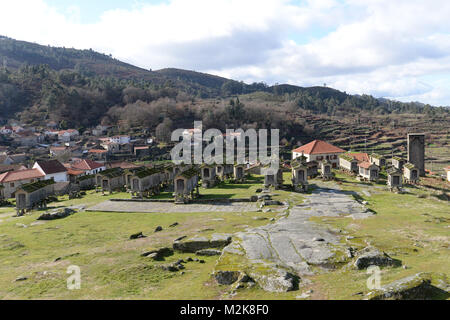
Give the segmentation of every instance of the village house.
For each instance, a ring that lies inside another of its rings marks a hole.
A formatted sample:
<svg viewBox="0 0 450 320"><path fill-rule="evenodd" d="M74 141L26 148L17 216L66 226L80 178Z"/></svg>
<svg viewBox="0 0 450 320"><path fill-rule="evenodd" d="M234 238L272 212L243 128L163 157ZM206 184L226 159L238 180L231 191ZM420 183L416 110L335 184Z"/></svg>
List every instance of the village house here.
<svg viewBox="0 0 450 320"><path fill-rule="evenodd" d="M374 153L370 155L370 162L375 164L380 167L382 167L386 166L386 158L384 156L377 154Z"/></svg>
<svg viewBox="0 0 450 320"><path fill-rule="evenodd" d="M362 162L358 164L359 172L359 176L364 180L371 181L375 181L378 179L379 173L379 167L376 165L369 162Z"/></svg>
<svg viewBox="0 0 450 320"><path fill-rule="evenodd" d="M68 182L69 180L66 167L57 160L49 160L45 161L43 160L39 160L34 163L33 169L37 169L45 175L45 179L47 180L52 179L56 182Z"/></svg>
<svg viewBox="0 0 450 320"><path fill-rule="evenodd" d="M106 170L106 168L105 164L104 164L87 159L83 159L75 162L71 164L71 168L75 170L83 171L85 175L94 175L100 172L101 171Z"/></svg>
<svg viewBox="0 0 450 320"><path fill-rule="evenodd" d="M9 135L13 133L13 129L12 126L7 125L0 128L0 133L5 135Z"/></svg>
<svg viewBox="0 0 450 320"><path fill-rule="evenodd" d="M23 185L36 182L37 181L44 180L45 176L42 172L37 169L25 169L27 170L10 171L0 174L0 185L3 186L3 196L8 199L15 197L15 192Z"/></svg>
<svg viewBox="0 0 450 320"><path fill-rule="evenodd" d="M402 187L402 172L394 167L390 167L386 172L387 172L387 184L390 190L392 190L396 188L398 189Z"/></svg>
<svg viewBox="0 0 450 320"><path fill-rule="evenodd" d="M306 164L296 160L291 161L292 175L292 184L294 188L295 191L306 191L308 182L307 181L307 168Z"/></svg>
<svg viewBox="0 0 450 320"><path fill-rule="evenodd" d="M108 151L107 150L97 149L92 149L88 150L88 156L93 159L96 160L106 160L107 155Z"/></svg>
<svg viewBox="0 0 450 320"><path fill-rule="evenodd" d="M62 130L58 132L58 139L63 142L69 142L77 139L79 136L80 135L78 130L74 129L69 129L67 130Z"/></svg>
<svg viewBox="0 0 450 320"><path fill-rule="evenodd" d="M48 180L39 181L23 185L17 190L15 195L16 201L16 205L17 215L19 216L24 214L26 210L30 210L36 208L41 208L45 209L47 206L47 197L54 195L54 189L55 183L52 179Z"/></svg>
<svg viewBox="0 0 450 320"><path fill-rule="evenodd" d="M50 156L55 157L61 156L62 155L68 152L69 152L69 148L65 146L52 146L49 148L50 154Z"/></svg>
<svg viewBox="0 0 450 320"><path fill-rule="evenodd" d="M108 138L111 143L120 144L129 144L131 140L130 136L126 135L116 135L118 136L113 136Z"/></svg>
<svg viewBox="0 0 450 320"><path fill-rule="evenodd" d="M450 182L450 166L449 166L445 168L447 180L448 181Z"/></svg>
<svg viewBox="0 0 450 320"><path fill-rule="evenodd" d="M116 190L118 190L124 187L126 182L125 183L124 170L121 168L117 167L101 171L96 174L96 182L97 188L101 188L102 192L108 191L110 193Z"/></svg>
<svg viewBox="0 0 450 320"><path fill-rule="evenodd" d="M295 159L301 156L306 157L306 162L316 161L329 160L331 163L333 168L337 167L339 163L338 155L345 153L345 151L324 141L319 140L315 140L311 142L296 149L292 150L292 158Z"/></svg>
<svg viewBox="0 0 450 320"><path fill-rule="evenodd" d="M43 142L43 136L42 136L38 133L34 133L30 131L19 131L21 132L14 133L10 136L13 137L14 144L27 147L33 147L37 145L38 144Z"/></svg>
<svg viewBox="0 0 450 320"><path fill-rule="evenodd" d="M414 184L418 182L419 180L419 170L414 164L410 163L405 163L407 164L403 165L403 174L405 182L405 183L410 184Z"/></svg>
<svg viewBox="0 0 450 320"><path fill-rule="evenodd" d="M403 168L403 166L406 161L400 157L393 157L391 160L391 162L392 166L399 170L402 170Z"/></svg>
<svg viewBox="0 0 450 320"><path fill-rule="evenodd" d="M198 185L199 179L198 172L195 168L191 168L183 171L176 176L174 181L174 185L175 203L185 203L199 195Z"/></svg>

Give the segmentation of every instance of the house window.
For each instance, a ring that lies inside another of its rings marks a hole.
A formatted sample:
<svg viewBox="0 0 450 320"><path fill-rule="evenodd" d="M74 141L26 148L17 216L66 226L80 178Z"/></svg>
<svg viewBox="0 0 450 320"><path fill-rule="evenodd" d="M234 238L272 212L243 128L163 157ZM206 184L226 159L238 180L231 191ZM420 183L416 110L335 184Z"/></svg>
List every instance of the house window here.
<svg viewBox="0 0 450 320"><path fill-rule="evenodd" d="M10 183L10 187L13 188L14 188L15 184L14 186L14 183Z"/></svg>

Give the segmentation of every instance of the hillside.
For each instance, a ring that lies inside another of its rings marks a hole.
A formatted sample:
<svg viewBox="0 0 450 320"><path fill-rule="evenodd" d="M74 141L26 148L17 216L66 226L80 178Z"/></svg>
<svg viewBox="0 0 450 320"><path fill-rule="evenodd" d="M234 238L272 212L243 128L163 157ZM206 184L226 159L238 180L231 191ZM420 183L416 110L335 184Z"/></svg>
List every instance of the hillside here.
<svg viewBox="0 0 450 320"><path fill-rule="evenodd" d="M280 123L287 128L286 133L299 130L295 118L304 111L318 115L345 117L365 112L381 115L406 113L434 115L448 114L448 109L436 108L418 103L402 103L365 95L352 95L327 87L314 87L306 88L285 84L269 86L262 82L249 84L213 75L192 71L169 68L155 71L147 70L122 62L107 55L93 51L51 47L12 39L0 36L0 75L0 123L14 118L28 124L42 125L50 119L64 126L79 127L93 126L103 121L114 125L121 120L129 127L146 127L153 130L167 118L173 126L195 119L211 120L211 124L219 122L225 126L232 125L245 127L255 122L255 117L260 119L259 124L264 127ZM240 103L228 106L229 99L256 93L258 100L252 100L253 106ZM211 108L212 100L221 100L220 108ZM277 105L278 111L273 110Z"/></svg>

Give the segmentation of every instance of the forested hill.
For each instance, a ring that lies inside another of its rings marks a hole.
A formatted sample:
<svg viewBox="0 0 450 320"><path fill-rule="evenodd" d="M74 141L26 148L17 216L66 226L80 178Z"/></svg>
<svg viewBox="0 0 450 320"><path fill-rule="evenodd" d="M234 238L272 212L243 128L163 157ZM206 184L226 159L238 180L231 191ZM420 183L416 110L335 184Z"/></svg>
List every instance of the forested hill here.
<svg viewBox="0 0 450 320"><path fill-rule="evenodd" d="M334 89L325 87L304 88L291 85L283 85L269 86L262 82L249 84L199 72L176 69L164 69L156 71L147 70L122 62L107 55L90 50L79 50L67 48L58 48L20 41L0 36L0 123L12 118L31 124L40 125L50 120L61 122L73 127L87 127L106 121L112 122L120 120L114 110L126 110L137 103L146 104L155 104L165 98L165 106L159 105L154 126L166 119L170 108L179 108L181 103L190 115L196 112L193 101L202 101L211 98L229 101L230 97L260 92L264 93L262 102L267 108L274 100L289 103L291 112L294 108L307 110L319 114L330 114L365 111L381 114L398 113L441 113L449 110L440 108L434 108L417 103L403 103L374 98L370 96L352 96ZM139 105L145 110L150 109ZM234 107L229 110L236 111Z"/></svg>

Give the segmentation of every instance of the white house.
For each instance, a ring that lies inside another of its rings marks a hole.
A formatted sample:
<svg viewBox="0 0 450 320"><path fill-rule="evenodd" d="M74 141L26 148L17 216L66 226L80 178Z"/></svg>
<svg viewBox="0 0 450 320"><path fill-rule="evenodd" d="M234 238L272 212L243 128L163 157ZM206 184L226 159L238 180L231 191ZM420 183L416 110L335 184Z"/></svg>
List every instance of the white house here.
<svg viewBox="0 0 450 320"><path fill-rule="evenodd" d="M339 148L328 143L320 140L315 140L311 142L296 149L292 150L292 158L295 159L302 156L306 157L306 162L316 161L321 162L319 161L327 160L331 163L333 168L337 167L339 163L339 155L345 153L344 149Z"/></svg>
<svg viewBox="0 0 450 320"><path fill-rule="evenodd" d="M118 136L114 136L109 138L109 141L112 143L122 144L126 144L130 143L131 140L130 136L124 135L120 135Z"/></svg>
<svg viewBox="0 0 450 320"><path fill-rule="evenodd" d="M0 133L3 134L8 135L12 133L13 132L13 128L10 126L5 126L1 128L0 129Z"/></svg>
<svg viewBox="0 0 450 320"><path fill-rule="evenodd" d="M58 160L50 160L46 161L36 161L36 162L32 168L37 169L45 175L44 179L47 180L53 178L55 182L65 182L69 181L67 170Z"/></svg>
<svg viewBox="0 0 450 320"><path fill-rule="evenodd" d="M450 183L450 166L446 167L445 169L447 176L447 181L449 181Z"/></svg>
<svg viewBox="0 0 450 320"><path fill-rule="evenodd" d="M73 129L69 129L67 130L62 130L58 132L58 138L59 140L64 142L68 142L75 139L75 138L79 136L79 134L78 130Z"/></svg>

